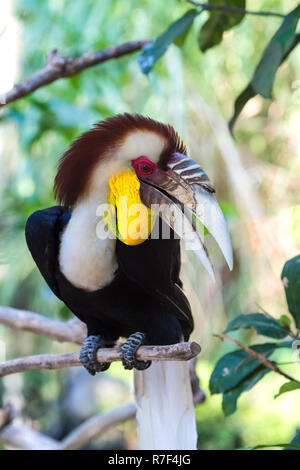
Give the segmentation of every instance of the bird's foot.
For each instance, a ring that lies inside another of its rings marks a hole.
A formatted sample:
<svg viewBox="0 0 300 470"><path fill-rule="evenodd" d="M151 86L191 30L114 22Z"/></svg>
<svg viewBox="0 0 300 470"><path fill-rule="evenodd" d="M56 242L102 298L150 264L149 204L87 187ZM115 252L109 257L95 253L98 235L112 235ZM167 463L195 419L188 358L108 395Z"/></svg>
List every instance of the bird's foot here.
<svg viewBox="0 0 300 470"><path fill-rule="evenodd" d="M86 338L83 343L80 353L80 361L89 373L94 376L98 372L104 371L108 369L111 363L99 363L97 359L97 353L98 349L106 346L105 344L99 335L91 335Z"/></svg>
<svg viewBox="0 0 300 470"><path fill-rule="evenodd" d="M140 361L136 359L135 355L138 348L144 343L145 339L145 334L138 332L129 336L127 340L122 346L120 352L122 361L124 368L130 370L134 368L138 370L145 370L151 365L151 361Z"/></svg>

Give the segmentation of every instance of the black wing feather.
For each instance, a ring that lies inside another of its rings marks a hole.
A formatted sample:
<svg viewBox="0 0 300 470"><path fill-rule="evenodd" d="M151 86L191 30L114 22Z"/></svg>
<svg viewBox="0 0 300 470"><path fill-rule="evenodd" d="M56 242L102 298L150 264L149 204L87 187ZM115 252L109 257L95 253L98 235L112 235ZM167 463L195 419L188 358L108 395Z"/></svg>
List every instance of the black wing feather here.
<svg viewBox="0 0 300 470"><path fill-rule="evenodd" d="M63 227L67 222L70 216L70 210L62 206L55 206L42 210L36 211L27 220L25 231L26 242L33 258L42 275L49 286L56 296L62 300L55 278L55 270L58 257L60 233Z"/></svg>
<svg viewBox="0 0 300 470"><path fill-rule="evenodd" d="M174 238L174 234L172 231L169 239L148 239L139 245L131 246L123 243L117 240L117 257L119 265L128 278L141 287L154 295L162 301L166 306L170 308L181 323L186 337L190 334L194 327L193 319L189 303L181 288L182 284L179 276L181 263L180 256L180 241ZM162 223L160 219L157 223Z"/></svg>

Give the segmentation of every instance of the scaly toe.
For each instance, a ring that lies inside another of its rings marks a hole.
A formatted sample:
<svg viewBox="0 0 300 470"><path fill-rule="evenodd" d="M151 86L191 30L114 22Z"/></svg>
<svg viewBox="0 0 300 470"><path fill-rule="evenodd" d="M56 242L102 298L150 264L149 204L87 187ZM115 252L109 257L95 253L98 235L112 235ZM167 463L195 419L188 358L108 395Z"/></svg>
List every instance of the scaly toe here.
<svg viewBox="0 0 300 470"><path fill-rule="evenodd" d="M136 359L135 355L138 348L144 343L145 339L145 334L138 332L129 336L127 340L123 345L120 350L122 362L125 369L130 370L134 368L138 370L144 370L151 366L151 361L140 361Z"/></svg>
<svg viewBox="0 0 300 470"><path fill-rule="evenodd" d="M97 359L97 352L99 348L106 347L100 336L91 335L86 338L83 343L80 353L80 361L89 373L94 376L98 372L104 371L108 369L111 363L99 363Z"/></svg>

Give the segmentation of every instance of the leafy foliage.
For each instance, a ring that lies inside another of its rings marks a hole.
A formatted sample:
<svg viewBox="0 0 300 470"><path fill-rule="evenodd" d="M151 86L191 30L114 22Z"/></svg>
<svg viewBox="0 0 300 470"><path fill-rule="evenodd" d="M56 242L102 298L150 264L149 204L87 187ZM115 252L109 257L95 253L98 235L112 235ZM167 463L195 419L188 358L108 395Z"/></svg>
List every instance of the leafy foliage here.
<svg viewBox="0 0 300 470"><path fill-rule="evenodd" d="M292 322L290 318L286 315L281 315L281 316L278 322L284 328L288 330L290 330L290 329Z"/></svg>
<svg viewBox="0 0 300 470"><path fill-rule="evenodd" d="M289 14L283 20L282 24L269 43L256 70L252 81L252 85L255 92L262 95L265 98L272 98L272 90L276 72L278 68L289 52L294 40L296 29L300 15L300 5Z"/></svg>
<svg viewBox="0 0 300 470"><path fill-rule="evenodd" d="M236 411L237 407L237 401L240 395L244 392L249 390L268 373L271 371L264 366L260 366L250 374L236 386L229 390L223 393L222 408L225 416L230 416Z"/></svg>
<svg viewBox="0 0 300 470"><path fill-rule="evenodd" d="M270 371L257 359L251 356L243 349L239 349L227 354L220 359L216 365L210 379L210 390L212 394L219 393L223 393L223 411L226 416L232 414L236 409L237 400L242 393L250 389ZM267 358L280 348L291 348L292 342L282 342L280 343L268 343L251 346L251 348L254 352L262 355Z"/></svg>
<svg viewBox="0 0 300 470"><path fill-rule="evenodd" d="M238 97L235 104L234 114L229 123L231 131L239 115L247 102L256 95L259 94L265 98L272 99L272 93L273 85L277 71L280 66L296 46L300 39L296 34L296 30L299 18L300 18L300 5L285 17L279 29L278 29L266 48L260 61L256 69L253 77L251 81L248 85Z"/></svg>
<svg viewBox="0 0 300 470"><path fill-rule="evenodd" d="M275 399L276 398L280 396L285 393L293 391L298 390L300 389L300 383L296 382L288 382L284 384L280 387L280 388L279 392L275 395Z"/></svg>
<svg viewBox="0 0 300 470"><path fill-rule="evenodd" d="M182 45L184 41L185 36L192 24L195 18L200 12L194 9L191 9L180 18L170 25L167 30L156 39L153 43L145 45L141 54L139 55L138 60L139 65L143 73L148 74L151 70L155 64L158 59L166 52L170 44L174 42L178 45Z"/></svg>
<svg viewBox="0 0 300 470"><path fill-rule="evenodd" d="M246 351L239 349L224 355L217 363L210 379L210 390L212 394L217 393L223 393L232 389L246 379L257 369L262 365L258 360L250 356ZM265 355L263 357L268 357L279 347L280 343L267 343L263 344L252 346L254 352ZM285 347L288 347L287 343Z"/></svg>
<svg viewBox="0 0 300 470"><path fill-rule="evenodd" d="M278 339L282 339L286 337L289 332L284 328L276 321L272 318L265 314L259 313L252 313L254 314L241 315L236 318L230 322L225 331L227 333L240 328L251 328L255 329L257 333L271 338Z"/></svg>
<svg viewBox="0 0 300 470"><path fill-rule="evenodd" d="M229 123L229 127L231 132L242 110L248 101L258 94L267 99L271 99L273 86L276 74L281 64L288 58L289 54L293 51L300 41L300 34L296 33L297 26L300 15L300 4L283 18L282 23L268 44L255 70L252 80L236 99L234 106L234 113ZM195 19L201 12L205 11L205 7L199 10L192 9L187 12L180 18L170 25L165 32L160 35L152 44L145 45L142 52L138 58L139 65L143 73L148 74L152 69L154 65L163 55L167 50L171 43L175 43L177 46L182 47L188 32ZM204 52L222 42L224 32L240 24L246 14L229 11L227 12L220 9L220 11L209 11L209 17L199 30L198 37L198 44L201 51ZM209 0L207 4L223 7L233 7L242 9L246 9L246 0Z"/></svg>
<svg viewBox="0 0 300 470"><path fill-rule="evenodd" d="M198 42L200 49L204 52L208 49L217 45L221 43L223 37L223 33L228 30L237 25L242 21L245 15L236 13L220 11L210 11L209 18L202 27L199 32L198 38ZM236 7L245 9L246 5L246 0L209 0L207 3L215 5Z"/></svg>
<svg viewBox="0 0 300 470"><path fill-rule="evenodd" d="M294 437L291 442L292 446L290 446L290 445L284 450L291 450L291 449L295 450L295 449L294 448L293 446L298 446L298 449L296 449L297 450L300 450L300 431L298 428Z"/></svg>
<svg viewBox="0 0 300 470"><path fill-rule="evenodd" d="M237 401L241 394L254 386L267 374L273 370L271 366L269 367L264 359L269 357L280 348L291 348L294 341L284 341L286 342L268 343L251 346L250 348L254 353L258 353L263 356L262 360L249 354L245 349L239 349L228 353L221 358L216 365L210 379L210 389L212 394L217 393L223 393L222 407L225 416L233 415L237 408ZM252 328L256 330L257 334L276 339L284 339L288 334L292 335L290 319L284 314L278 321L267 315L260 313L251 313L253 314L240 315L229 323L224 333L228 333L241 328ZM300 256L297 256L285 264L282 274L282 277L286 292L289 309L295 321L297 328L299 328L300 296ZM291 380L282 385L275 398L292 391L300 390L300 381L293 379L289 376L285 376ZM299 442L292 442L292 444L280 444L272 446L264 445L250 448L255 449L269 447L278 447L295 449L300 450Z"/></svg>
<svg viewBox="0 0 300 470"><path fill-rule="evenodd" d="M281 276L284 286L289 310L294 319L297 328L300 328L300 254L294 258L288 261L285 265L282 272L282 276Z"/></svg>

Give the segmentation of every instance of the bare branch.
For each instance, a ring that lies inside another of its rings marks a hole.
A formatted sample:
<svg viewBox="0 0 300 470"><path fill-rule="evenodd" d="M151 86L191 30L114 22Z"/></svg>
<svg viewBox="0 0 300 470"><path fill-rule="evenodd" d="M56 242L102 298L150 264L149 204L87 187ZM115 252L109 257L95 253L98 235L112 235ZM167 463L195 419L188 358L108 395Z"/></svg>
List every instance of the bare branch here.
<svg viewBox="0 0 300 470"><path fill-rule="evenodd" d="M39 88L55 81L61 78L65 78L75 75L84 70L109 60L121 57L130 54L139 50L146 44L150 42L149 39L132 41L116 46L111 46L105 49L95 52L73 59L72 58L59 56L57 50L53 50L48 54L46 66L28 78L13 87L12 89L0 96L0 108L10 103L28 95Z"/></svg>
<svg viewBox="0 0 300 470"><path fill-rule="evenodd" d="M135 417L136 411L136 407L134 403L129 403L109 411L102 413L96 415L87 420L70 433L67 437L62 440L60 447L61 450L77 450L82 448L90 441L105 432L109 427L118 425L119 424Z"/></svg>
<svg viewBox="0 0 300 470"><path fill-rule="evenodd" d="M90 441L106 431L109 428L135 417L136 407L133 403L128 403L106 412L97 414L84 422L76 428L65 438L60 442L55 440L50 437L35 430L28 424L24 424L20 418L17 418L12 421L11 420L14 413L12 408L9 404L0 410L0 441L14 448L29 450L70 450L81 449Z"/></svg>
<svg viewBox="0 0 300 470"><path fill-rule="evenodd" d="M0 363L0 377L15 373L22 372L29 370L46 369L57 369L67 367L81 366L79 358L79 352L73 353L59 354L49 354L30 356L14 359ZM200 346L194 342L189 342L165 346L141 346L138 350L136 356L138 360L159 360L186 361L191 359L199 354L201 350ZM97 353L97 358L99 362L112 362L121 360L120 351L120 346L113 348L99 349Z"/></svg>
<svg viewBox="0 0 300 470"><path fill-rule="evenodd" d="M20 422L17 420L5 426L0 432L0 441L14 448L26 450L59 450L59 443L53 439L45 435L38 432L31 427Z"/></svg>
<svg viewBox="0 0 300 470"><path fill-rule="evenodd" d="M28 331L62 342L70 342L78 344L82 343L86 336L86 328L84 324L78 320L74 319L67 321L61 321L48 318L39 314L4 306L0 306L0 323L10 327L17 328L21 330Z"/></svg>
<svg viewBox="0 0 300 470"><path fill-rule="evenodd" d="M12 374L26 371L30 370L49 369L57 369L67 367L72 367L80 365L79 357L79 353L68 353L64 354L44 354L40 355L28 356L20 358L10 360L0 363L0 377Z"/></svg>
<svg viewBox="0 0 300 470"><path fill-rule="evenodd" d="M276 364L270 361L264 356L263 355L258 353L252 349L246 346L242 343L226 334L219 334L217 335L213 335L221 339L225 339L235 344L248 353L250 357L254 357L256 359L267 368L283 376L290 381L297 382L299 381L286 374L279 369Z"/></svg>
<svg viewBox="0 0 300 470"><path fill-rule="evenodd" d="M188 4L189 3L196 6L208 11L221 11L227 13L231 13L244 14L262 16L270 16L283 18L286 16L285 15L277 12L265 11L256 11L230 6L221 5L217 5L200 2L193 0L188 0Z"/></svg>

